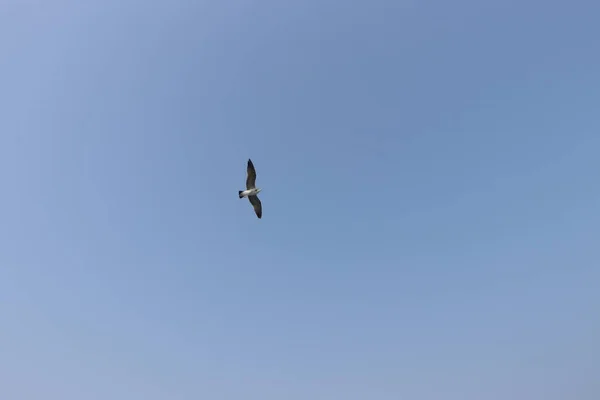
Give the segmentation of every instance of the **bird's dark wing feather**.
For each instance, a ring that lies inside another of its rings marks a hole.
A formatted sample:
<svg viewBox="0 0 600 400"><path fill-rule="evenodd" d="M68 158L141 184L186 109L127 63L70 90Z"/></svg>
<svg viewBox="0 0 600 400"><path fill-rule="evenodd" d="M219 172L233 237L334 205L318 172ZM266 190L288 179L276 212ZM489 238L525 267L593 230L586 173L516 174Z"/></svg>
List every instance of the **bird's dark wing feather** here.
<svg viewBox="0 0 600 400"><path fill-rule="evenodd" d="M259 219L262 217L262 207L260 199L255 195L250 195L252 196L248 196L248 198L253 207L256 214Z"/></svg>
<svg viewBox="0 0 600 400"><path fill-rule="evenodd" d="M253 164L251 160L249 158L247 165L247 174L246 187L247 189L251 189L255 188L256 174L256 172Z"/></svg>

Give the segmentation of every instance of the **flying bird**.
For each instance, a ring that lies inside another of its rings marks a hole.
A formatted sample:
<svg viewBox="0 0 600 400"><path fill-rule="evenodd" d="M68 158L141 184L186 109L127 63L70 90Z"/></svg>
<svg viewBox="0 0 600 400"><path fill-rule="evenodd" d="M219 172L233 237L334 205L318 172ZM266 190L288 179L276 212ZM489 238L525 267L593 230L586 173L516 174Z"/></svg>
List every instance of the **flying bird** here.
<svg viewBox="0 0 600 400"><path fill-rule="evenodd" d="M247 164L247 169L246 190L238 192L240 198L247 197L252 205L255 212L258 218L261 219L262 215L262 207L261 202L257 196L257 195L262 189L256 187L256 172L253 163L249 158Z"/></svg>

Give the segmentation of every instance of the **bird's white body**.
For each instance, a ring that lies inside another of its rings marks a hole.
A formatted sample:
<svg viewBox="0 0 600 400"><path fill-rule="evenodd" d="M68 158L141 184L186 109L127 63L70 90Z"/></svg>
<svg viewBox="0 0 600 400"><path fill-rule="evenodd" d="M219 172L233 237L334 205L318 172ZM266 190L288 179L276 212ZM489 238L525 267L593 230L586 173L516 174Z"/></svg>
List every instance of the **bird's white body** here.
<svg viewBox="0 0 600 400"><path fill-rule="evenodd" d="M258 194L261 190L260 188L255 188L246 190L240 192L240 198L247 197L249 196Z"/></svg>

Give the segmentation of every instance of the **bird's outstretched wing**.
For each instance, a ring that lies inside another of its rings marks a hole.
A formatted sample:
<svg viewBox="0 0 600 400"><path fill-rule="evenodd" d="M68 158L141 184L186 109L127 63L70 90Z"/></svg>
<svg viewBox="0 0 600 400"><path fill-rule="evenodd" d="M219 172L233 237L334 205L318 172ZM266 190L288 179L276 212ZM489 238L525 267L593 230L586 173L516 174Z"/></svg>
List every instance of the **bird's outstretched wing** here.
<svg viewBox="0 0 600 400"><path fill-rule="evenodd" d="M247 172L246 189L255 189L256 173L253 163L249 158L247 165Z"/></svg>
<svg viewBox="0 0 600 400"><path fill-rule="evenodd" d="M260 199L255 195L250 195L252 196L248 196L248 198L253 207L256 214L259 219L262 217L262 205Z"/></svg>

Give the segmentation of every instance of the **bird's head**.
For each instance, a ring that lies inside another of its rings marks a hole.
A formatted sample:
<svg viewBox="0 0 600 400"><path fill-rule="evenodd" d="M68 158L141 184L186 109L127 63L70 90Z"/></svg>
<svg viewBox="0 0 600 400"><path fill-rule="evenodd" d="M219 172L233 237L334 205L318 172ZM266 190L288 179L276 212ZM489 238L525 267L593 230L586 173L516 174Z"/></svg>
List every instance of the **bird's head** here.
<svg viewBox="0 0 600 400"><path fill-rule="evenodd" d="M261 188L257 188L256 191L258 193L262 191L262 189Z"/></svg>

